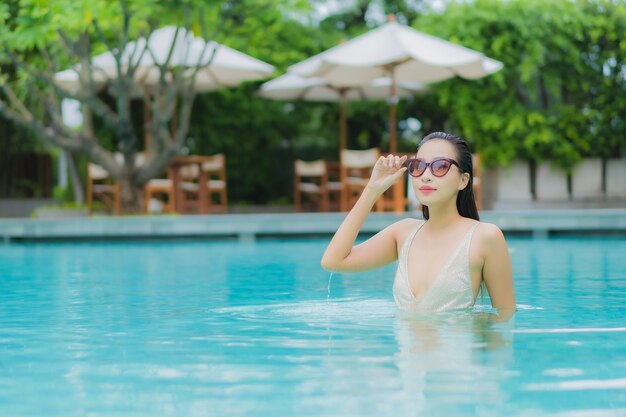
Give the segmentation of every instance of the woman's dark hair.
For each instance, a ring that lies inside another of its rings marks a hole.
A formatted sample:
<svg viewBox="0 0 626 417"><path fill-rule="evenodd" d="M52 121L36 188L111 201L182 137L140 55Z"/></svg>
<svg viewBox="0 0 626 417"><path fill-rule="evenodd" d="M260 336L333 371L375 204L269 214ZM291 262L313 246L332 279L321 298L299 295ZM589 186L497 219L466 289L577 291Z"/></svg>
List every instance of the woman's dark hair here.
<svg viewBox="0 0 626 417"><path fill-rule="evenodd" d="M473 165L472 154L466 141L459 137L445 132L433 132L424 137L418 145L418 149L426 142L430 140L437 139L444 140L452 144L455 148L457 156L455 159L459 163L461 171L469 174L469 181L466 187L458 193L456 203L458 211L461 216L474 219L479 221L479 216L475 200L473 189ZM422 205L422 211L424 219L429 220L428 206Z"/></svg>

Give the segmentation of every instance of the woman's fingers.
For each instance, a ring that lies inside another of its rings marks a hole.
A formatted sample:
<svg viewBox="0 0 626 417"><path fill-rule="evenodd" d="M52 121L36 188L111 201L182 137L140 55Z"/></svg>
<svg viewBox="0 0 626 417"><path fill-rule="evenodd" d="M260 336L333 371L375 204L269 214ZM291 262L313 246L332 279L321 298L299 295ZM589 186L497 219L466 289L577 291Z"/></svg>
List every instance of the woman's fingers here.
<svg viewBox="0 0 626 417"><path fill-rule="evenodd" d="M392 175L399 174L395 176L397 177L401 176L406 170L406 167L404 167L404 163L407 160L408 156L388 155L379 157L376 163L376 171L378 171L378 175Z"/></svg>
<svg viewBox="0 0 626 417"><path fill-rule="evenodd" d="M379 161L380 165L386 168L393 169L400 169L404 163L407 159L407 156L390 155L391 154L387 156L380 156Z"/></svg>
<svg viewBox="0 0 626 417"><path fill-rule="evenodd" d="M399 179L406 172L407 168L403 166L408 156L386 155L388 156L380 156L370 178L369 185L373 189L383 192Z"/></svg>

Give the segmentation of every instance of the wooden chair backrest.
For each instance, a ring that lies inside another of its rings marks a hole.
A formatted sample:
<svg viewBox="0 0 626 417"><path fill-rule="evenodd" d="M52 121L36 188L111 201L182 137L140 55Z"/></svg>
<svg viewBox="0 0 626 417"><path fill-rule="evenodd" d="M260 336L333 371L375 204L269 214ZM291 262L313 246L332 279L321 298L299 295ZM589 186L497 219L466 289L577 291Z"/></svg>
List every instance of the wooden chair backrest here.
<svg viewBox="0 0 626 417"><path fill-rule="evenodd" d="M219 154L211 155L209 160L201 165L203 169L205 171L217 172L225 167L225 155L221 153Z"/></svg>
<svg viewBox="0 0 626 417"><path fill-rule="evenodd" d="M341 150L341 165L346 168L354 168L358 169L363 168L369 168L373 167L380 156L380 151L377 147L365 150L351 150L345 149Z"/></svg>
<svg viewBox="0 0 626 417"><path fill-rule="evenodd" d="M326 164L324 160L309 161L297 160L294 162L295 170L295 174L299 177L321 177L327 174Z"/></svg>
<svg viewBox="0 0 626 417"><path fill-rule="evenodd" d="M188 165L184 165L180 167L180 174L182 179L185 180L191 180L196 179L199 177L199 173L200 171L198 165L194 164L190 164Z"/></svg>
<svg viewBox="0 0 626 417"><path fill-rule="evenodd" d="M90 180L93 181L100 181L108 178L109 177L109 173L101 166L91 162L89 163L88 164L88 175Z"/></svg>

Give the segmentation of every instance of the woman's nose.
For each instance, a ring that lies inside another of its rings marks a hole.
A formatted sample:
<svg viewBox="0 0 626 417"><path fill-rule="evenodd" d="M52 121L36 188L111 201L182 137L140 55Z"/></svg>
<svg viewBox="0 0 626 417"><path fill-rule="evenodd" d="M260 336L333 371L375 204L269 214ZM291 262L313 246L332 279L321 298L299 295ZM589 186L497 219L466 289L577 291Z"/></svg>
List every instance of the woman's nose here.
<svg viewBox="0 0 626 417"><path fill-rule="evenodd" d="M420 177L420 180L423 182L428 182L432 181L431 173L429 167L427 167L427 168L424 172Z"/></svg>

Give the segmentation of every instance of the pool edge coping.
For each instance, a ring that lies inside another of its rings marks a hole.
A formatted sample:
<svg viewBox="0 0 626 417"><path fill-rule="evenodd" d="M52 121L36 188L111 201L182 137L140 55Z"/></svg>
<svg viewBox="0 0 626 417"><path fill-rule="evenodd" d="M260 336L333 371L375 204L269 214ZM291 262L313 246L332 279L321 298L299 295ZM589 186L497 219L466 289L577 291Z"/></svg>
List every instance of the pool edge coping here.
<svg viewBox="0 0 626 417"><path fill-rule="evenodd" d="M7 242L16 241L129 239L161 239L200 238L252 240L267 237L288 237L331 236L347 214L341 213L283 213L188 215L131 216L109 217L88 217L57 219L0 219L0 240ZM481 221L497 224L505 233L518 233L541 237L559 233L617 233L626 235L626 209L523 210L480 211ZM417 212L394 213L374 213L369 215L360 231L364 234L373 234L396 221L407 217L422 218Z"/></svg>

